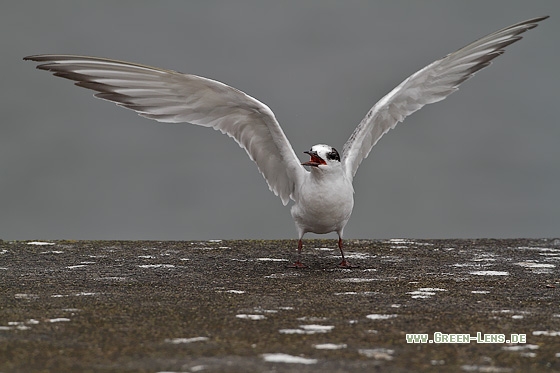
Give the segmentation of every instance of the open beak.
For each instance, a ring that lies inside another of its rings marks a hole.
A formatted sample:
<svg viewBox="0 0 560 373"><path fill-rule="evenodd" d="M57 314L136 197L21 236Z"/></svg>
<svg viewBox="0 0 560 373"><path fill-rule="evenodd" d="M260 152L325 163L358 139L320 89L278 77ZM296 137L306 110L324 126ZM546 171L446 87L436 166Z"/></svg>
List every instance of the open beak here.
<svg viewBox="0 0 560 373"><path fill-rule="evenodd" d="M307 154L311 157L310 161L302 163L302 165L307 166L317 167L320 165L326 165L326 163L322 158L317 155L317 152L313 151L304 151L305 154Z"/></svg>

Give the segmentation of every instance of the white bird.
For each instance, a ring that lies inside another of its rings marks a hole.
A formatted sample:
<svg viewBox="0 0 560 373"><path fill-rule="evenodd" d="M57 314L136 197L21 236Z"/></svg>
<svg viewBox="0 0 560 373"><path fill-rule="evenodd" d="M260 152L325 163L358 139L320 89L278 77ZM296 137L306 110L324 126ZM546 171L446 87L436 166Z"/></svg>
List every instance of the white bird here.
<svg viewBox="0 0 560 373"><path fill-rule="evenodd" d="M342 157L332 146L315 144L307 153L312 158L307 162L300 162L274 115L268 106L243 92L220 82L195 75L103 58L69 55L42 55L28 56L23 59L40 62L37 68L53 72L57 76L76 81L76 85L97 91L96 96L137 112L141 116L161 122L186 122L215 129L233 138L248 154L264 177L271 191L280 197L284 205L293 200L291 211L298 234L298 256L292 267L306 267L301 263L302 239L307 232L322 234L336 231L342 260L339 267L353 267L344 257L342 240L343 232L352 212L354 202L352 181L359 165L379 139L399 122L425 105L442 100L458 89L459 85L481 69L490 65L492 60L503 53L505 47L521 39L521 34L535 27L548 16L523 21L490 34L432 63L410 76L373 106L343 146Z"/></svg>

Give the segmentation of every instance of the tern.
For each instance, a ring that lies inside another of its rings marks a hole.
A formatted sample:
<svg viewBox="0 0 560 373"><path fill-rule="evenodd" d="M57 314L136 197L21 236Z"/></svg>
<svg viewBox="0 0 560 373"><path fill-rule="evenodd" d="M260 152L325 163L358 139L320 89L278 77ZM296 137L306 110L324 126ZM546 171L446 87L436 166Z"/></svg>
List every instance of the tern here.
<svg viewBox="0 0 560 373"><path fill-rule="evenodd" d="M310 156L310 161L301 163L270 108L265 104L241 91L218 81L190 74L116 60L86 56L49 54L29 56L23 59L39 62L38 69L52 71L54 75L75 81L75 85L96 91L95 97L114 102L143 116L161 122L175 123L183 122L215 129L233 138L256 164L271 190L286 205L292 200L291 214L295 222L298 235L297 259L291 267L298 268L307 267L301 262L302 240L306 233L326 234L334 231L338 236L338 246L342 259L339 266L345 268L353 267L345 258L343 248L343 231L352 213L354 202L353 178L360 164L380 138L398 123L427 104L441 101L458 89L459 85L490 64L492 60L502 54L507 46L521 39L521 34L535 27L549 16L544 16L520 22L492 33L428 65L410 76L375 104L362 120L344 145L341 153L329 145L319 144L304 152Z"/></svg>

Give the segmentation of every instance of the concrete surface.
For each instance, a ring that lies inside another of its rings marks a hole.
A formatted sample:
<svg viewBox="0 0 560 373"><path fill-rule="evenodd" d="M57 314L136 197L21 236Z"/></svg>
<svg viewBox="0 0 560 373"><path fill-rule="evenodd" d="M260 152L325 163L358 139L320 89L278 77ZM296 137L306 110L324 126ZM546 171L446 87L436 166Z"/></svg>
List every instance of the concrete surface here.
<svg viewBox="0 0 560 373"><path fill-rule="evenodd" d="M560 371L560 239L523 240L406 240L347 240L348 259L360 268L350 270L336 268L339 258L335 240L305 240L303 260L310 268L299 270L286 268L296 245L295 241L217 241L195 242L106 241L0 242L0 372L405 372L410 371L519 372ZM467 343L406 343L406 333L425 333L433 340L436 332L468 334L474 339ZM525 335L525 343L496 342L499 338L510 339L512 334Z"/></svg>

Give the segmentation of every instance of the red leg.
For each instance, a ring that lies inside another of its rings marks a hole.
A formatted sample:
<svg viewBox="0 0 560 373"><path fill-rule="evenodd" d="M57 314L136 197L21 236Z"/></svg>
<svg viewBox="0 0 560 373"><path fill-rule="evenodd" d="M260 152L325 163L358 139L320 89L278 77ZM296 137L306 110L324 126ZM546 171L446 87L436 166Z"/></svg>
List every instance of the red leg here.
<svg viewBox="0 0 560 373"><path fill-rule="evenodd" d="M342 260L338 266L341 268L358 268L358 266L355 266L346 261L343 250L343 242L341 237L339 235L338 245L342 258Z"/></svg>
<svg viewBox="0 0 560 373"><path fill-rule="evenodd" d="M301 259L302 245L303 247L302 240L303 239L299 239L298 242L298 249L297 260L292 265L288 265L289 268L307 268L308 266L302 263L300 259Z"/></svg>

